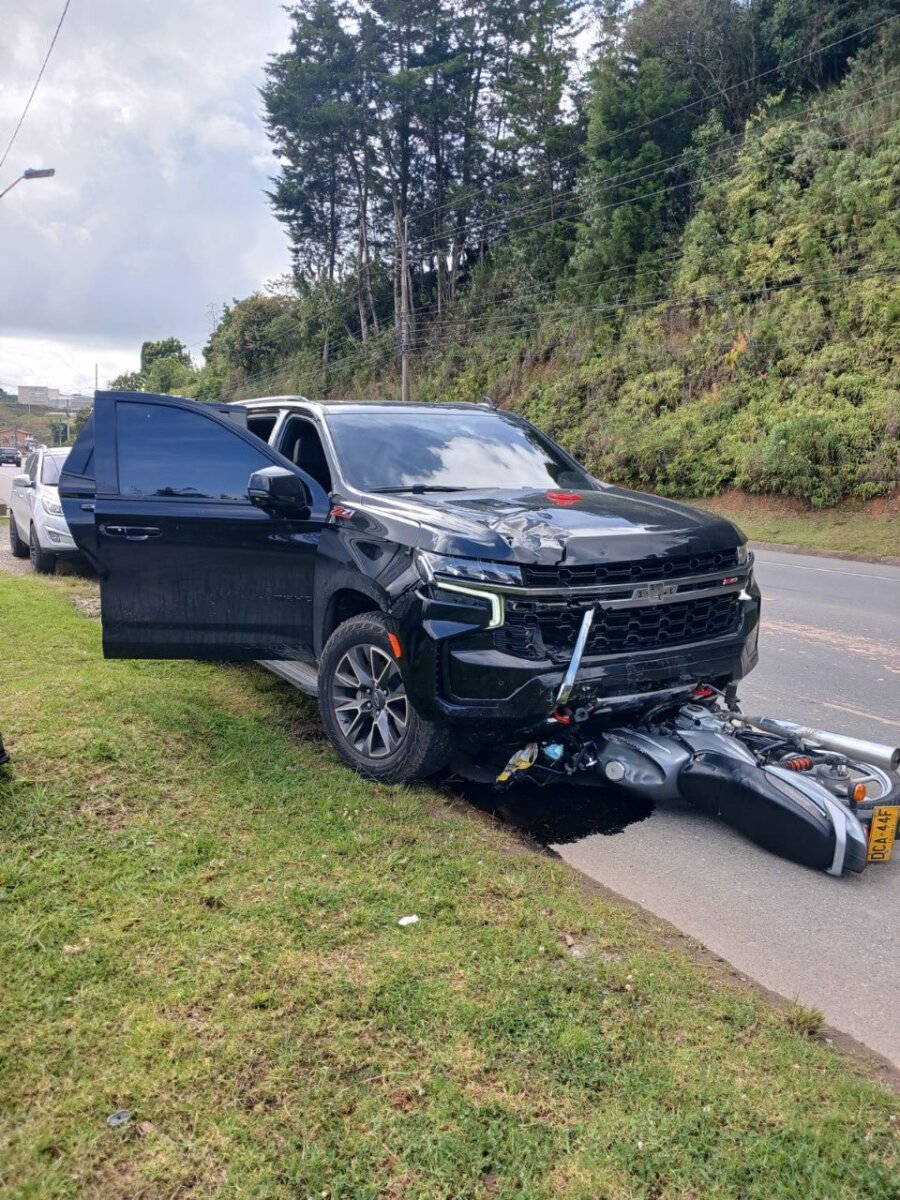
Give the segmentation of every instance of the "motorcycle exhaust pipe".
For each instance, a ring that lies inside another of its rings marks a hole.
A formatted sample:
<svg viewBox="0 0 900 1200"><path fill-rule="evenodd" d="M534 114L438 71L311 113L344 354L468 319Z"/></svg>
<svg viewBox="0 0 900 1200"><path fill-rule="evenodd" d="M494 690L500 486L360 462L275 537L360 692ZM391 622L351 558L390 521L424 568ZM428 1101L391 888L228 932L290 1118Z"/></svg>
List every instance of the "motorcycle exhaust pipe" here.
<svg viewBox="0 0 900 1200"><path fill-rule="evenodd" d="M900 767L900 748L856 738L773 718L764 717L760 718L747 718L747 723L767 732L795 737L814 743L827 751L842 754L851 759L870 763L883 769L896 772Z"/></svg>

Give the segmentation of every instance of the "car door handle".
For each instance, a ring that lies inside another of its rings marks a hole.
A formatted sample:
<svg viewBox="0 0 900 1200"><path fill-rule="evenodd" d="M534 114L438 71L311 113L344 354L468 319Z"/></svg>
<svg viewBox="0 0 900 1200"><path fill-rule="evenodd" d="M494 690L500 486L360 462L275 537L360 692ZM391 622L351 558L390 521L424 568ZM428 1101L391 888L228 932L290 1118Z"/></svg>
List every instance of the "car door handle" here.
<svg viewBox="0 0 900 1200"><path fill-rule="evenodd" d="M100 528L106 536L135 541L144 541L160 535L161 531L158 527L122 525L105 525Z"/></svg>

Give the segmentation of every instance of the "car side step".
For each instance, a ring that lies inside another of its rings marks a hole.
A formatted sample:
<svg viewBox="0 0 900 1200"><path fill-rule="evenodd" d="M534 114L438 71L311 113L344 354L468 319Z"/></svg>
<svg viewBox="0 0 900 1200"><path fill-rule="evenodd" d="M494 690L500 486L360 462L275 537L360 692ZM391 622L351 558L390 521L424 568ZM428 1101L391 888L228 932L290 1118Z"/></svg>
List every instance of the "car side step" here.
<svg viewBox="0 0 900 1200"><path fill-rule="evenodd" d="M269 660L259 660L259 664L294 686L307 695L314 698L318 698L318 680L316 667L311 664L298 660L283 661Z"/></svg>

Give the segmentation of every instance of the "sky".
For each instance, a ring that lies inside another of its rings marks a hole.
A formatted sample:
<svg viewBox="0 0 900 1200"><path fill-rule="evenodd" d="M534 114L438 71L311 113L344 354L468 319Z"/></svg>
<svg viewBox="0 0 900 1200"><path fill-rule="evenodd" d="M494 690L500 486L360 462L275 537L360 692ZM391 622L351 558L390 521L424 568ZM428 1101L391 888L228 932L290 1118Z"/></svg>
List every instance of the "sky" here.
<svg viewBox="0 0 900 1200"><path fill-rule="evenodd" d="M260 120L258 92L267 56L288 46L288 20L279 0L73 0L28 116L0 173L0 192L27 167L55 167L56 178L21 182L0 201L0 386L10 391L20 384L43 384L66 391L92 391L96 363L101 387L120 371L137 369L140 343L172 335L182 338L197 359L212 327L211 309L255 289L290 269L287 239L263 195L277 167ZM0 0L0 156L13 132L62 11L64 0Z"/></svg>

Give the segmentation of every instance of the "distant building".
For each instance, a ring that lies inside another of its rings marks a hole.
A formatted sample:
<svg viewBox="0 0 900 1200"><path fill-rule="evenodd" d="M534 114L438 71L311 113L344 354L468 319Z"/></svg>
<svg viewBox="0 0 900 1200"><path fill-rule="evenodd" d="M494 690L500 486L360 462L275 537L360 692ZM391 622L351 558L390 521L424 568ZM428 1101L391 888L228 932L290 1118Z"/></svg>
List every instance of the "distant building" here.
<svg viewBox="0 0 900 1200"><path fill-rule="evenodd" d="M27 431L22 429L2 429L0 432L0 445L5 446L24 446L35 441Z"/></svg>
<svg viewBox="0 0 900 1200"><path fill-rule="evenodd" d="M56 401L52 406L54 410L70 414L76 413L82 409L91 407L95 401L93 395L74 394L59 394Z"/></svg>
<svg viewBox="0 0 900 1200"><path fill-rule="evenodd" d="M80 394L61 394L58 389L41 386L20 385L18 389L18 404L30 408L43 408L62 415L71 415L93 404L93 396Z"/></svg>
<svg viewBox="0 0 900 1200"><path fill-rule="evenodd" d="M55 404L59 398L59 390L43 386L19 385L17 399L19 404L24 406L48 408Z"/></svg>

